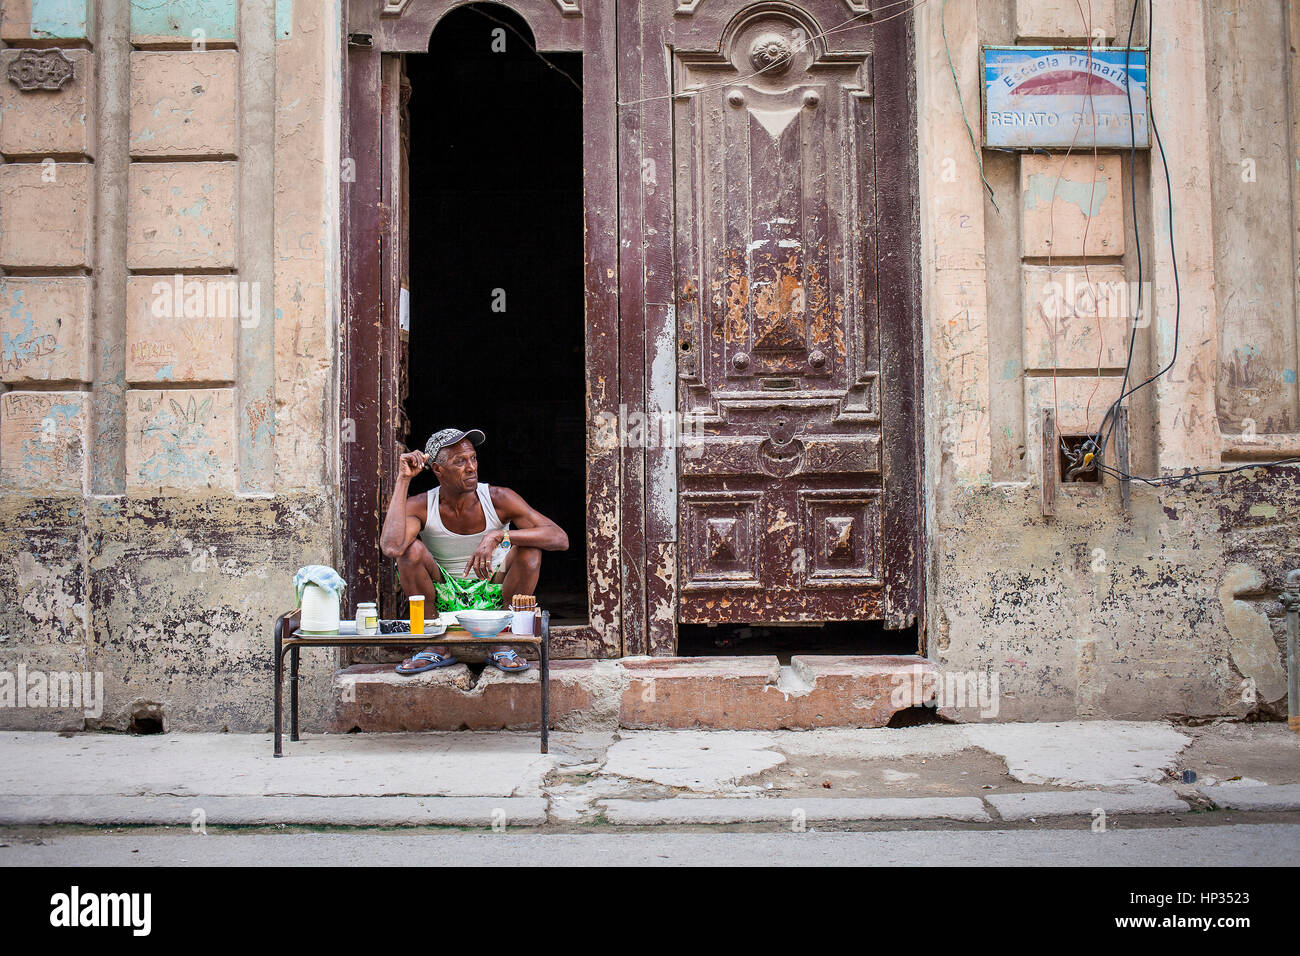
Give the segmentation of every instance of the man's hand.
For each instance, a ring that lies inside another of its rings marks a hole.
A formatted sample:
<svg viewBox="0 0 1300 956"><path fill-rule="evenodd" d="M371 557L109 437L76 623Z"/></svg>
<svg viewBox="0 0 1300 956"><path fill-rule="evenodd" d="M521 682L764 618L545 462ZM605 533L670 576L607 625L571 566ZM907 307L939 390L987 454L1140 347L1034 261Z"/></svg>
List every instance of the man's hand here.
<svg viewBox="0 0 1300 956"><path fill-rule="evenodd" d="M504 538L504 532L496 530L488 532L484 535L479 545L467 563L466 568L466 575L472 569L479 580L489 580L491 576L491 557Z"/></svg>
<svg viewBox="0 0 1300 956"><path fill-rule="evenodd" d="M427 457L422 451L417 450L401 455L399 463L398 479L411 480L423 470Z"/></svg>

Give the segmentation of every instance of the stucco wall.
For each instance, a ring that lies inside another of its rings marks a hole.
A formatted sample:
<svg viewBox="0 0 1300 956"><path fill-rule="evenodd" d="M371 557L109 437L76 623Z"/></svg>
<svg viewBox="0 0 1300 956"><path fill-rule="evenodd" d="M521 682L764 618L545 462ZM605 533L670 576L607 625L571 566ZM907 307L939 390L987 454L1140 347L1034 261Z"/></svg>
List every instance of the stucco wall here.
<svg viewBox="0 0 1300 956"><path fill-rule="evenodd" d="M1295 368L1295 309L1290 277L1292 185L1288 176L1291 119L1278 86L1241 79L1293 70L1277 32L1285 22L1285 3L1206 5L1205 19L1186 16L1186 4L1156 2L1151 106L1163 138L1172 182L1173 228L1159 154L1138 153L1133 190L1127 151L1009 154L972 148L947 60L950 53L972 128L979 135L979 45L1042 41L1079 43L1095 33L1124 42L1130 5L1091 0L1092 31L1074 1L978 0L918 10L922 217L927 353L927 472L930 602L929 655L946 671L997 671L1004 699L997 719L1283 713L1283 624L1276 596L1287 569L1300 565L1294 525L1300 509L1295 468L1250 472L1160 489L1133 482L1130 512L1121 510L1117 482L1058 488L1055 515L1044 516L1041 498L1043 409L1053 408L1063 434L1091 434L1117 392L1131 324L1087 316L1047 331L1039 309L1044 281L1138 280L1135 245L1140 236L1150 324L1138 329L1134 366L1138 382L1173 359L1175 319L1179 326L1177 359L1169 373L1130 399L1133 474L1150 476L1221 466L1271 458L1263 445L1234 453L1215 421L1215 384L1221 350L1243 336L1284 368ZM1245 200L1238 191L1243 150L1264 153L1261 137L1271 140L1266 187ZM1219 317L1235 288L1271 302L1243 325ZM1280 389L1269 394L1295 420L1295 395ZM1277 435L1269 446L1277 458L1297 437ZM981 182L978 156L993 194ZM1177 290L1171 263L1177 249Z"/></svg>
<svg viewBox="0 0 1300 956"><path fill-rule="evenodd" d="M270 621L293 602L291 574L304 563L335 563L338 541L333 327L337 308L339 12L336 4L287 0L192 0L186 2L7 0L0 6L1 67L28 50L58 45L74 61L76 78L60 90L23 92L7 82L0 96L0 291L5 350L0 416L0 670L102 671L106 708L88 725L124 728L142 702L160 706L167 729L263 730L271 724ZM0 709L0 726L82 726L78 709ZM329 661L307 660L306 720L316 726L328 710Z"/></svg>

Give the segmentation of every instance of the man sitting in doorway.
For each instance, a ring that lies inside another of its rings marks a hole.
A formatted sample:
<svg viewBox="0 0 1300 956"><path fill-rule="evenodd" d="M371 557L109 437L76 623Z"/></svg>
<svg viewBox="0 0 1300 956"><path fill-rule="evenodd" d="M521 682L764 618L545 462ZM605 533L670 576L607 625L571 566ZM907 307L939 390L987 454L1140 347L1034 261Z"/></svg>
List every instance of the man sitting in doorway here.
<svg viewBox="0 0 1300 956"><path fill-rule="evenodd" d="M510 489L479 483L475 447L484 441L483 431L446 428L431 436L423 452L413 451L401 456L398 475L380 536L381 552L396 561L404 594L426 596L426 606L436 606L435 583L446 581L444 574L460 581L493 582L486 590L498 608L504 595L535 594L543 551L564 551L569 547L566 533ZM396 672L412 674L457 663L444 647L432 646L401 662ZM506 673L528 670L529 663L507 647L490 652L488 661ZM437 479L437 486L424 495L408 497L409 482L427 465Z"/></svg>

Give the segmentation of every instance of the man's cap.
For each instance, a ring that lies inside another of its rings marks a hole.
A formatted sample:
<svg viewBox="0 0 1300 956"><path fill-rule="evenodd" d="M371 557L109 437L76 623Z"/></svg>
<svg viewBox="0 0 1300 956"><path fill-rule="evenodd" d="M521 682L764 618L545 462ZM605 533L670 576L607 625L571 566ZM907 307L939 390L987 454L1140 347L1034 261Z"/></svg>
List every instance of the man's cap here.
<svg viewBox="0 0 1300 956"><path fill-rule="evenodd" d="M484 433L476 428L467 431L454 428L446 428L435 433L427 442L424 450L427 457L433 460L441 449L451 446L467 438L476 446L483 443L485 439Z"/></svg>

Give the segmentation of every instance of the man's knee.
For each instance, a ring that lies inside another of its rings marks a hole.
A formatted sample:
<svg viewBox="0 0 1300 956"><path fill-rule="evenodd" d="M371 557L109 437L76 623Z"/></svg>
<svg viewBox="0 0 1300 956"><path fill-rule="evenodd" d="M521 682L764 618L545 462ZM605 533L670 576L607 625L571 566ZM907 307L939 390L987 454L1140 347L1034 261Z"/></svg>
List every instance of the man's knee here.
<svg viewBox="0 0 1300 956"><path fill-rule="evenodd" d="M442 573L424 543L417 537L396 560L399 579L404 589L413 584L418 590L425 590L427 582L417 581L417 577L423 572L435 583L441 583L443 579Z"/></svg>
<svg viewBox="0 0 1300 956"><path fill-rule="evenodd" d="M428 552L426 547L420 539L416 538L412 542L397 558L399 566L406 564L422 564L424 559Z"/></svg>
<svg viewBox="0 0 1300 956"><path fill-rule="evenodd" d="M539 571L542 558L542 552L540 549L531 547L519 547L515 561L520 563L521 568L531 571Z"/></svg>
<svg viewBox="0 0 1300 956"><path fill-rule="evenodd" d="M396 560L399 582L404 593L409 596L415 593L427 591L426 575L436 583L442 579L435 566L429 571L432 560L427 549L420 540L416 539Z"/></svg>

